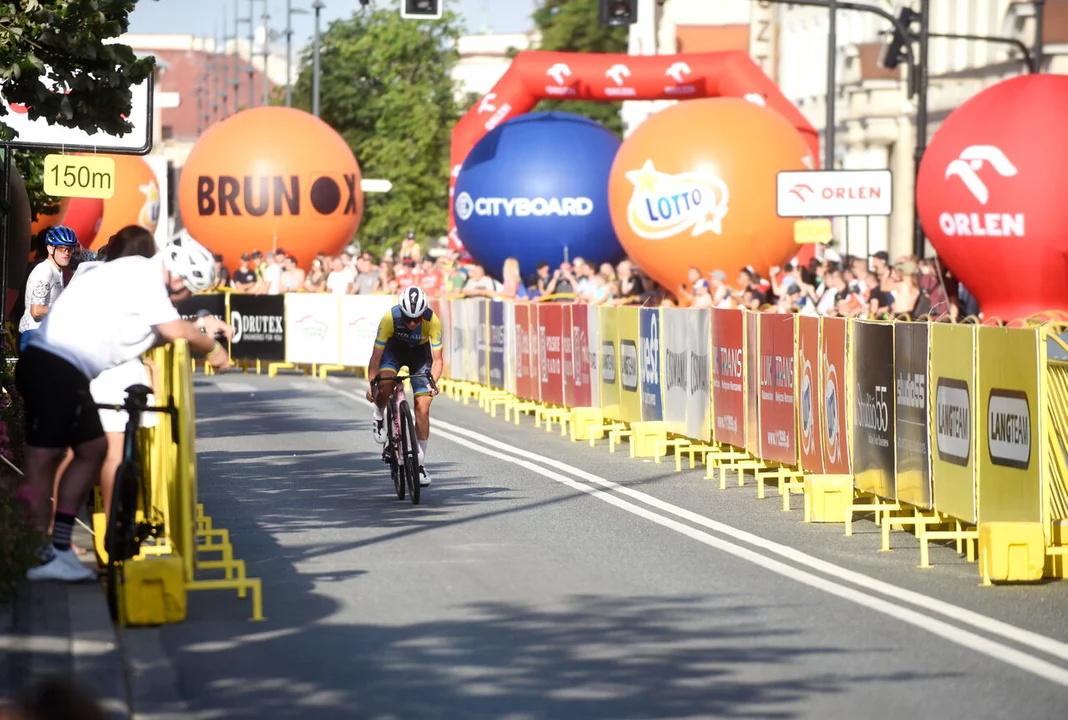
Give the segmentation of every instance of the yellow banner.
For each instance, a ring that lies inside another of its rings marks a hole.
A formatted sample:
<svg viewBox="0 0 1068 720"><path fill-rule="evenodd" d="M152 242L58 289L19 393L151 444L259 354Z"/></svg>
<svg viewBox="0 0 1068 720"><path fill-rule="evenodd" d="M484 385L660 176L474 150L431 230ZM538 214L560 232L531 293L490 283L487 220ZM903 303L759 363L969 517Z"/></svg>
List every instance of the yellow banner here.
<svg viewBox="0 0 1068 720"><path fill-rule="evenodd" d="M617 321L620 309L613 307L599 307L598 312L599 336L600 347L598 354L601 381L600 398L601 409L606 419L615 420L622 420L620 402L619 379L619 361Z"/></svg>
<svg viewBox="0 0 1068 720"><path fill-rule="evenodd" d="M931 401L930 444L932 451L932 476L935 509L963 521L974 523L977 517L976 488L976 446L977 424L976 420L975 353L976 326L972 325L954 325L933 322L930 327L930 393Z"/></svg>
<svg viewBox="0 0 1068 720"><path fill-rule="evenodd" d="M980 409L978 416L978 522L1041 522L1041 483L1043 459L1039 441L1042 436L1041 401L1039 394L1039 330L983 327L978 329L978 394Z"/></svg>
<svg viewBox="0 0 1068 720"><path fill-rule="evenodd" d="M617 312L618 352L617 370L621 413L622 420L629 423L641 421L640 365L640 310L636 307L620 307Z"/></svg>

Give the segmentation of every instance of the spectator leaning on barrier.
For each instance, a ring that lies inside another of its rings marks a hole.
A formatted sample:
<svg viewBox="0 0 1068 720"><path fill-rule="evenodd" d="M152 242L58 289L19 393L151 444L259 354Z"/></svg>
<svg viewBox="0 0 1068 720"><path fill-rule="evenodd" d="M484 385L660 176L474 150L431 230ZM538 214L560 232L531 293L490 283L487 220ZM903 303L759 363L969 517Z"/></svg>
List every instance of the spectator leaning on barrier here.
<svg viewBox="0 0 1068 720"><path fill-rule="evenodd" d="M240 265L238 269L234 271L232 279L232 286L234 290L240 293L251 293L257 285L257 279L256 274L252 269L250 265L250 254L242 254L240 258Z"/></svg>
<svg viewBox="0 0 1068 720"><path fill-rule="evenodd" d="M80 563L70 547L71 530L78 511L100 471L108 448L100 417L92 405L90 383L105 371L142 356L148 349L180 339L187 340L192 349L207 354L207 361L220 372L229 369L227 348L213 337L218 332L229 338L233 332L224 322L212 317L201 318L196 324L181 319L175 306L193 294L209 289L214 281L214 259L209 251L184 233L151 258L127 257L94 268L60 296L15 366L15 381L25 405L26 477L36 526L43 534L48 526L48 493L55 471L69 447L74 449L74 459L64 473L59 486L51 547L43 548L40 566L28 570L28 578L79 581L92 578L96 574Z"/></svg>
<svg viewBox="0 0 1068 720"><path fill-rule="evenodd" d="M286 255L282 261L282 272L279 278L279 293L299 292L303 289L305 281L305 272L297 266L296 258Z"/></svg>

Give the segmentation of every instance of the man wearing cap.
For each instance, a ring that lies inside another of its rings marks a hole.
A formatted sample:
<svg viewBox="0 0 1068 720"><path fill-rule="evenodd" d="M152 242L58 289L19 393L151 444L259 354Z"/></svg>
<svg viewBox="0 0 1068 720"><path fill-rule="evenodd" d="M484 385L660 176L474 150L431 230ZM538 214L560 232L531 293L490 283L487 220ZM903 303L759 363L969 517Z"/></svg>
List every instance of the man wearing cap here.
<svg viewBox="0 0 1068 720"><path fill-rule="evenodd" d="M239 268L235 270L232 276L232 286L235 291L242 293L251 293L257 284L257 277L255 272L251 269L250 264L251 256L246 253L241 255Z"/></svg>

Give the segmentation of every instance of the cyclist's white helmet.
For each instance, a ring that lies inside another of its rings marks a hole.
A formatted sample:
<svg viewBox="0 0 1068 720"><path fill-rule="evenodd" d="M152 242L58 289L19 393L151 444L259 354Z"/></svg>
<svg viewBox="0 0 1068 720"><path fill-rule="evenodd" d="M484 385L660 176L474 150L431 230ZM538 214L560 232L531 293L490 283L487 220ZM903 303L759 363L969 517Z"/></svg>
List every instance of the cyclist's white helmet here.
<svg viewBox="0 0 1068 720"><path fill-rule="evenodd" d="M427 298L423 290L416 286L411 286L403 290L400 295L400 301L399 306L402 314L407 317L413 319L423 316L428 309L429 305Z"/></svg>
<svg viewBox="0 0 1068 720"><path fill-rule="evenodd" d="M215 280L215 257L202 245L190 236L188 232L184 230L174 238L163 249L163 262L168 271L182 278L185 286L193 293L201 292L211 288Z"/></svg>

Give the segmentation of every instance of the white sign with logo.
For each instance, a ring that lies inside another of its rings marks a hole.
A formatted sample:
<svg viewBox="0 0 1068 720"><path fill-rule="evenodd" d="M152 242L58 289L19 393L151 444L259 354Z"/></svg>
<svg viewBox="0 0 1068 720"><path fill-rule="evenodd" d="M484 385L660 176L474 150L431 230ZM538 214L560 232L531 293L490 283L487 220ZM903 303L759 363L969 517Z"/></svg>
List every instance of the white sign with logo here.
<svg viewBox="0 0 1068 720"><path fill-rule="evenodd" d="M627 172L626 177L635 187L627 208L628 225L640 237L650 240L667 239L688 231L694 238L708 232L722 235L724 219L728 213L729 189L722 179L712 173L702 172L690 172L673 175L657 171L651 158L640 169Z"/></svg>
<svg viewBox="0 0 1068 720"><path fill-rule="evenodd" d="M286 358L288 362L299 364L340 364L340 296L329 294L313 294L291 293L285 295L286 311Z"/></svg>
<svg viewBox="0 0 1068 720"><path fill-rule="evenodd" d="M671 432L698 439L710 439L711 379L710 353L711 313L710 309L666 308L661 311L662 316L663 368L663 418Z"/></svg>
<svg viewBox="0 0 1068 720"><path fill-rule="evenodd" d="M979 173L989 165L990 171L1002 177L1016 177L1018 169L998 147L989 145L975 145L964 148L956 159L949 163L945 172L946 179L957 178L980 205L986 206L990 199L990 191ZM1025 217L1022 213L986 212L976 213L954 212L943 212L939 217L939 226L947 236L996 237L1025 237Z"/></svg>
<svg viewBox="0 0 1068 720"><path fill-rule="evenodd" d="M379 324L386 313L390 311L397 299L391 295L346 295L341 298L341 365L349 367L366 367L373 351Z"/></svg>
<svg viewBox="0 0 1068 720"><path fill-rule="evenodd" d="M777 212L779 217L827 217L890 216L892 209L892 173L888 170L844 170L838 171L809 170L805 171L784 171L777 174Z"/></svg>

